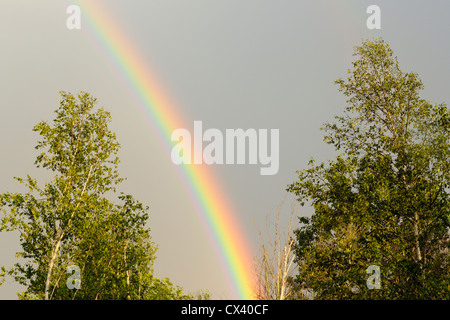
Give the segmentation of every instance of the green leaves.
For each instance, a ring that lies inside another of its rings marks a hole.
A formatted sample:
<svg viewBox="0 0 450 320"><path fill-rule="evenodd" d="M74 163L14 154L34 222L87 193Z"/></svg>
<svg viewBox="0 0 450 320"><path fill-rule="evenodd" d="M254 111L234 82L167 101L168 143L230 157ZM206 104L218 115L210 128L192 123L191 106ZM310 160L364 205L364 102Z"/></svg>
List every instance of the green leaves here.
<svg viewBox="0 0 450 320"><path fill-rule="evenodd" d="M318 298L382 298L387 299L408 298L449 298L450 272L448 220L449 204L448 190L449 182L449 113L445 105L433 105L419 97L419 91L424 87L416 73L403 73L389 46L380 38L355 48L355 54L358 58L354 63L348 79L337 79L338 90L348 97L348 104L344 116L337 116L335 123L326 123L324 127L327 133L323 141L344 152L334 160L299 171L299 179L286 189L295 194L301 203L310 201L316 211L309 221L303 220L304 225L296 231L298 263L300 272L297 281L315 292ZM382 273L383 289L369 292L364 286L364 270L372 263L379 265ZM360 289L356 292L349 289L355 284ZM349 231L353 237L348 238Z"/></svg>
<svg viewBox="0 0 450 320"><path fill-rule="evenodd" d="M131 196L121 193L118 197L118 205L105 197L108 191L116 192L115 186L123 180L117 173L119 144L114 133L109 130L110 114L102 108L94 109L97 100L89 94L81 92L76 98L71 93L61 92L61 103L52 122L41 121L32 129L42 137L35 147L41 151L34 162L36 166L51 170L54 174L53 179L42 186L28 175L26 179L14 178L29 189L25 194L0 193L1 220L0 231L19 231L22 250L16 255L25 259L25 263L18 263L11 269L0 268L0 283L6 275L26 286L26 291L18 295L24 299L179 299L191 297L183 294L181 288L173 286L168 279L154 279L152 266L155 259L156 245L151 241L150 232L146 225L148 221L148 208ZM67 288L67 268L75 265L80 268L81 287L75 290Z"/></svg>
<svg viewBox="0 0 450 320"><path fill-rule="evenodd" d="M93 109L97 100L87 93L78 94L79 103L70 93L61 92L62 100L59 109L54 112L58 115L50 126L45 120L32 128L44 138L37 144L36 149L45 149L36 159L35 164L56 172L69 179L72 187L82 190L86 183L86 189L95 192L103 193L114 189L111 185L116 184L123 180L119 178L117 171L118 158L113 156L117 154L119 147L114 133L109 130L107 126L111 119L109 113L100 108L94 114ZM89 177L89 181L85 180Z"/></svg>

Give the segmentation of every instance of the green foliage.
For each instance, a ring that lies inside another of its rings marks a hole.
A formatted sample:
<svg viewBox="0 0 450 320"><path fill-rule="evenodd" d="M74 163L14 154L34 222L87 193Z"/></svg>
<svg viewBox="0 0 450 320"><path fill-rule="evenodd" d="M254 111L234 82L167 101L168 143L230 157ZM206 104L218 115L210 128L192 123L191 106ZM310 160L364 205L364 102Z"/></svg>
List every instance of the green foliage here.
<svg viewBox="0 0 450 320"><path fill-rule="evenodd" d="M298 288L313 291L317 299L450 299L449 218L449 167L450 115L446 106L431 104L418 96L423 85L416 73L405 73L400 70L398 62L388 44L379 38L372 42L367 40L360 46L355 48L356 61L348 79L335 81L342 93L348 97L345 115L336 117L337 123L325 123L326 134L324 141L343 152L333 161L316 165L312 159L309 168L298 172L299 180L288 186L288 191L294 193L303 206L309 200L315 211L311 218L301 218L301 227L295 231L297 262L299 266L299 274L296 280ZM378 265L381 269L381 290L369 290L366 285L367 278L366 269L371 265Z"/></svg>
<svg viewBox="0 0 450 320"><path fill-rule="evenodd" d="M168 279L159 279L153 276L153 265L156 248L145 225L148 219L148 209L130 195L120 194L116 205L106 197L108 192L116 193L115 186L122 181L117 172L118 159L116 155L119 149L115 134L108 129L110 114L102 108L94 110L95 99L89 93L79 93L78 100L69 93L61 92L62 100L52 124L40 122L32 129L42 136L35 149L42 151L36 158L35 165L51 170L55 177L42 187L28 175L26 179L15 178L18 182L26 185L29 191L24 194L7 192L0 195L0 205L3 215L0 221L0 231L19 231L22 250L17 256L25 259L26 263L17 263L9 270L2 267L0 276L9 275L26 287L26 291L18 295L22 299L187 299L192 297L184 294L181 288L173 286ZM67 268L73 265L79 266L81 273L81 288L69 289L66 283L69 276Z"/></svg>

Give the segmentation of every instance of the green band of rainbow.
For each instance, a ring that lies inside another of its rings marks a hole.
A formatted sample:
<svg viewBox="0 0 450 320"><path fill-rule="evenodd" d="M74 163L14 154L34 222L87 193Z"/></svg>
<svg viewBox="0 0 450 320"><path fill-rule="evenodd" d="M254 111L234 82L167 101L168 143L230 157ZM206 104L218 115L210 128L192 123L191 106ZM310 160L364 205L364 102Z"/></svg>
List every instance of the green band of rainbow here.
<svg viewBox="0 0 450 320"><path fill-rule="evenodd" d="M158 83L152 76L147 64L132 45L117 24L117 20L113 20L104 5L100 6L98 1L88 0L76 3L80 6L84 24L88 23L88 31L94 38L106 55L110 57L116 70L126 82L140 102L139 107L143 109L150 122L159 134L162 141L167 150L171 150L172 146L171 135L174 129L187 127L182 120L181 112L175 109ZM190 194L200 211L199 215L207 228L206 232L210 234L223 268L227 273L226 277L230 279L233 290L234 299L254 299L255 278L252 252L249 248L248 242L237 221L234 212L210 169L207 165L182 165L180 167Z"/></svg>

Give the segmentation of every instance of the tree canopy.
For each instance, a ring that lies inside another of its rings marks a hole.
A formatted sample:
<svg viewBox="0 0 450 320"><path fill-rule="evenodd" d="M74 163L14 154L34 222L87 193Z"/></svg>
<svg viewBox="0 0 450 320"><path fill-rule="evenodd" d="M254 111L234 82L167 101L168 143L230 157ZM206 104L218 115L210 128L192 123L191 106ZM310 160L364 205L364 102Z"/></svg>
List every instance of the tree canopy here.
<svg viewBox="0 0 450 320"><path fill-rule="evenodd" d="M153 264L157 247L151 240L150 231L146 224L148 220L148 208L131 196L123 193L119 193L117 203L110 201L110 194L116 195L116 185L123 181L117 172L119 144L114 133L109 130L110 114L102 108L95 109L96 100L88 93L81 92L77 98L69 93L61 92L62 99L53 122L42 121L33 128L42 138L35 147L42 152L36 158L35 165L52 171L54 175L52 180L40 186L38 182L29 176L15 179L29 189L26 193L0 193L0 205L3 214L0 221L0 231L18 231L22 250L17 256L25 259L25 263L16 263L11 269L1 268L1 276L10 275L27 289L18 296L23 299L188 299L193 297L183 293L180 287L173 286L168 278L160 279L153 276ZM72 279L73 272L76 268L79 273L78 278Z"/></svg>
<svg viewBox="0 0 450 320"><path fill-rule="evenodd" d="M335 117L336 123L325 123L325 142L332 145L340 153L334 160L318 164L312 159L308 168L298 172L298 180L288 186L287 190L295 194L300 204L310 203L315 210L311 217L300 217L301 227L296 230L296 261L299 267L299 273L296 279L298 287L314 292L315 297L321 299L450 299L449 216L450 114L445 104L432 104L418 95L424 86L416 73L401 71L398 61L389 45L382 39L375 39L355 48L353 67L347 79L337 79L339 89L348 99L344 115ZM381 289L370 289L366 282L369 276L366 269L372 265L380 267Z"/></svg>

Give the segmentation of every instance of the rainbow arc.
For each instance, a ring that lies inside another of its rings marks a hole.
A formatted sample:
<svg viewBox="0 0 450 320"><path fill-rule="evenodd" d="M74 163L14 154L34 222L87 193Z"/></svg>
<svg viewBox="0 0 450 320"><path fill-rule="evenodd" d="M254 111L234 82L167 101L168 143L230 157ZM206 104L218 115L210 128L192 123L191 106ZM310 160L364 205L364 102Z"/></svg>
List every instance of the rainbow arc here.
<svg viewBox="0 0 450 320"><path fill-rule="evenodd" d="M139 102L137 107L146 115L154 130L159 136L162 145L170 161L170 153L173 146L171 135L175 129L188 127L182 115L181 110L175 108L162 87L150 70L147 63L120 27L117 20L111 18L106 7L97 1L78 1L83 18L83 29L87 26L87 31L99 45L100 49L109 57L113 66L126 83L128 89ZM233 299L254 299L255 280L252 251L229 200L221 188L211 169L208 165L178 165L179 174L198 212L197 213L203 224L215 250L217 256L230 283L234 295Z"/></svg>

